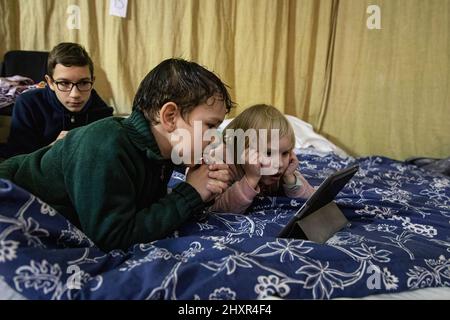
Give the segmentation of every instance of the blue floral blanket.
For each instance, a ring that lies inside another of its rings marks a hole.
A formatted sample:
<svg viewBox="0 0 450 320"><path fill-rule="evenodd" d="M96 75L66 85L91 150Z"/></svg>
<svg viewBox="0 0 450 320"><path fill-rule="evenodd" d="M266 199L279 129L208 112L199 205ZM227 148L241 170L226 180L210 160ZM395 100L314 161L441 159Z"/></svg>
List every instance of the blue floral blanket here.
<svg viewBox="0 0 450 320"><path fill-rule="evenodd" d="M117 250L107 253L101 251L80 231L44 202L9 181L0 180L0 279L17 292L28 299L257 299L275 296L286 299L327 299L339 297L359 297L381 293L394 293L421 288L450 286L450 181L448 177L430 172L386 158L376 157L342 159L332 154L325 155L303 154L299 156L301 172L316 187L331 173L357 162L361 168L335 200L351 223L322 245L303 240L275 237L304 202L300 199L266 197L257 199L246 215L228 213L208 215L196 221L190 221L168 238L131 247L127 252Z"/></svg>

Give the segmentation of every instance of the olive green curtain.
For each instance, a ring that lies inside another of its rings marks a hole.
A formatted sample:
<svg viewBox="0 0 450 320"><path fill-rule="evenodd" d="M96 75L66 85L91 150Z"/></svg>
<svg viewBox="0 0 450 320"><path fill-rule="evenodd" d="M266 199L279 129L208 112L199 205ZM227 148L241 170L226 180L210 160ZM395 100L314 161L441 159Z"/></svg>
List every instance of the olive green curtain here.
<svg viewBox="0 0 450 320"><path fill-rule="evenodd" d="M232 116L254 103L269 103L284 111L311 123L316 130L353 155L382 155L400 159L412 156L450 157L450 54L449 50L450 26L450 0L169 0L129 0L126 19L109 15L109 0L0 0L0 55L12 49L49 51L56 44L63 41L78 42L85 46L95 62L97 91L121 114L130 112L134 94L140 82L147 72L165 58L180 57L196 61L217 73L229 85L233 99L239 104ZM68 30L67 21L72 16L67 11L70 5L77 5L80 10L80 29ZM373 16L367 9L369 5L377 5L380 10L381 29L368 29L367 20Z"/></svg>

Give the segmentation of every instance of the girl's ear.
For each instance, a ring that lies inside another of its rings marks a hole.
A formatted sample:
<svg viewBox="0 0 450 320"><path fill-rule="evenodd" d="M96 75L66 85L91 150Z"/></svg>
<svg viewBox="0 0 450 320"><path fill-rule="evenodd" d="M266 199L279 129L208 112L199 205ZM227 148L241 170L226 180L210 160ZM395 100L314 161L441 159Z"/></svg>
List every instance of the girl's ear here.
<svg viewBox="0 0 450 320"><path fill-rule="evenodd" d="M160 111L159 118L161 124L164 129L169 133L173 132L176 128L176 121L179 115L179 109L177 105L173 102L166 102L168 103L164 104Z"/></svg>

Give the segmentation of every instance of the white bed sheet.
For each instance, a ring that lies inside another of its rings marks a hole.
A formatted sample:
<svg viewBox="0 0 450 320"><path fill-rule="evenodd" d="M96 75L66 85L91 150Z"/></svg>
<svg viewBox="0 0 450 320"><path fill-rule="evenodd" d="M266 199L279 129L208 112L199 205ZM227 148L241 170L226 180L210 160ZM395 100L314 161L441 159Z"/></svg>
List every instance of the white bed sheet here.
<svg viewBox="0 0 450 320"><path fill-rule="evenodd" d="M293 128L295 133L296 143L295 148L305 149L312 148L316 151L323 154L333 152L339 156L344 158L348 157L348 154L323 136L315 132L312 125L296 117L290 115L286 115ZM234 118L225 119L218 129L221 132Z"/></svg>
<svg viewBox="0 0 450 320"><path fill-rule="evenodd" d="M371 295L356 299L363 300L450 300L450 287L439 287L437 288L426 288L389 294L383 294ZM336 300L349 299L353 300L356 298L339 298Z"/></svg>

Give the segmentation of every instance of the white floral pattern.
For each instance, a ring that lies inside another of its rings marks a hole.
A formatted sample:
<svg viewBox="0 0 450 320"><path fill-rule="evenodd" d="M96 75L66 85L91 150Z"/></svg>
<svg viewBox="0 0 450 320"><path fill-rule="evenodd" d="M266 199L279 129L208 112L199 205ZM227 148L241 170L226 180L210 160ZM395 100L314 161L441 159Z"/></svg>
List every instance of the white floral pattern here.
<svg viewBox="0 0 450 320"><path fill-rule="evenodd" d="M0 263L3 262L10 261L16 258L17 257L16 253L19 243L19 242L11 240L0 240Z"/></svg>
<svg viewBox="0 0 450 320"><path fill-rule="evenodd" d="M222 287L221 288L215 289L214 292L209 295L209 300L235 300L236 298L236 293L232 290L230 288L226 288Z"/></svg>
<svg viewBox="0 0 450 320"><path fill-rule="evenodd" d="M282 283L278 277L274 275L270 275L268 276L258 276L257 279L258 283L255 287L255 291L258 295L257 299L262 299L273 296L284 297L291 291L288 285L284 283Z"/></svg>
<svg viewBox="0 0 450 320"><path fill-rule="evenodd" d="M295 273L301 274L305 274L306 278L304 284L305 289L311 289L313 292L313 299L319 299L330 298L333 292L335 287L343 289L344 283L340 276L342 272L329 268L329 263L322 264L320 261L316 261L316 262L302 267Z"/></svg>
<svg viewBox="0 0 450 320"><path fill-rule="evenodd" d="M323 245L300 239L283 239L275 237L304 201L279 197L258 197L246 215L225 213L197 216L166 239L133 246L126 252L117 249L106 254L100 250L80 231L45 203L20 188L0 179L0 183L10 185L0 191L0 277L24 297L36 299L261 299L273 297L326 299L396 292L428 287L450 286L450 179L382 157L357 158L361 169L337 197L336 201L352 224L338 232ZM353 163L353 158L342 159L333 155L319 156L309 153L301 157L300 166L303 174L315 187L330 174ZM75 278L80 288L67 285Z"/></svg>
<svg viewBox="0 0 450 320"><path fill-rule="evenodd" d="M55 209L54 209L50 206L38 198L37 199L38 203L41 205L41 209L40 210L41 214L48 214L49 216L53 216L57 213Z"/></svg>
<svg viewBox="0 0 450 320"><path fill-rule="evenodd" d="M32 260L30 265L22 266L17 269L16 272L17 275L14 277L14 281L16 289L20 292L22 292L24 288L32 288L37 291L42 290L46 294L50 292L55 291L60 282L60 280L62 273L60 266L57 264L50 264L48 261L44 260L40 263Z"/></svg>
<svg viewBox="0 0 450 320"><path fill-rule="evenodd" d="M399 279L388 270L389 269L385 267L383 270L382 277L383 275L383 282L387 290L394 290L398 288L398 285Z"/></svg>

